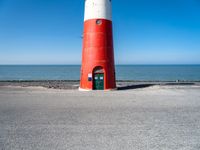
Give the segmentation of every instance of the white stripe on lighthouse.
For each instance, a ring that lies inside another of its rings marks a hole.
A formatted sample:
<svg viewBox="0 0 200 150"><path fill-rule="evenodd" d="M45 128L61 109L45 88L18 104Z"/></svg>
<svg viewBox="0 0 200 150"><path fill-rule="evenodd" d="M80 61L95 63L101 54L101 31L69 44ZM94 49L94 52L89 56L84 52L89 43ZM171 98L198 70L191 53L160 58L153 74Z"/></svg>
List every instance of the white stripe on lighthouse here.
<svg viewBox="0 0 200 150"><path fill-rule="evenodd" d="M91 19L98 19L98 18L110 20L111 22L112 18L111 1L112 0L85 0L85 12L84 21Z"/></svg>

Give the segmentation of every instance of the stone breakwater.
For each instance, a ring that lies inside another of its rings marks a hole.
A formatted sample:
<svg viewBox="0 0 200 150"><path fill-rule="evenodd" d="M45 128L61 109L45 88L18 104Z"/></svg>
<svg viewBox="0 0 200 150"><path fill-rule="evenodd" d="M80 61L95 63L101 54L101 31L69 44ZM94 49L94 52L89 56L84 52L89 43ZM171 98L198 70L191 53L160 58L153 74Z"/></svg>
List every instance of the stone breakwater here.
<svg viewBox="0 0 200 150"><path fill-rule="evenodd" d="M11 86L30 87L42 87L56 89L69 89L73 90L74 89L78 89L79 85L79 81L77 80L26 80L28 81L22 80L24 81L18 80L10 80L8 81L0 81L0 86ZM132 89L143 88L152 86L157 85L196 85L200 85L200 82L178 81L173 81L175 82L170 81L166 82L156 81L126 81L120 80L122 81L117 81L117 84L118 90L125 90Z"/></svg>

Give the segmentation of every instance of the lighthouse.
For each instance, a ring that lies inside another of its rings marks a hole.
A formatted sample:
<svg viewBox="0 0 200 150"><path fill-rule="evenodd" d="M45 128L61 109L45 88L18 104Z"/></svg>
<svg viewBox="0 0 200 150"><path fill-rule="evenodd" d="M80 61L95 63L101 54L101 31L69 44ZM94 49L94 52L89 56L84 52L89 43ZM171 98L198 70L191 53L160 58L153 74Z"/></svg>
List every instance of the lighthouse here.
<svg viewBox="0 0 200 150"><path fill-rule="evenodd" d="M80 80L80 90L111 90L116 89L115 73L114 56L113 40L112 19L112 11L111 7L112 5L111 0L85 0L85 4L84 25L83 39L82 58L82 62Z"/></svg>

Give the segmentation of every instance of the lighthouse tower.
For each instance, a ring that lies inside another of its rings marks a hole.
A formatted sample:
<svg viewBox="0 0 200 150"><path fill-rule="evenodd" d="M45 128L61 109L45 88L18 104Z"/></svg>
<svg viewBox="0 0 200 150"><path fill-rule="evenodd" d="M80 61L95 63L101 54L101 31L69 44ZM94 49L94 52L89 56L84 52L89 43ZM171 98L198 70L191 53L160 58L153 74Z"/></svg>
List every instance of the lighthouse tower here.
<svg viewBox="0 0 200 150"><path fill-rule="evenodd" d="M81 73L80 86L80 90L111 90L116 88L115 74L114 57L113 41L112 24L112 19L111 0L85 0L85 5L84 28L83 38L82 61Z"/></svg>

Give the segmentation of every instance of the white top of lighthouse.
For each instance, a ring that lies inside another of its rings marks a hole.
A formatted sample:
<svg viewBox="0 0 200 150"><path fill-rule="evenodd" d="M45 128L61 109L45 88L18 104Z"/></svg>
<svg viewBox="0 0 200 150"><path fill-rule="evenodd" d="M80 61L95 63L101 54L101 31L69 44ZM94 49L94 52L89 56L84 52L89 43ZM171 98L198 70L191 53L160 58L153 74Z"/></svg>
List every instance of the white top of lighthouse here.
<svg viewBox="0 0 200 150"><path fill-rule="evenodd" d="M112 13L111 4L111 0L85 0L85 12L84 21L92 19L101 19L99 18L103 19L112 20Z"/></svg>

